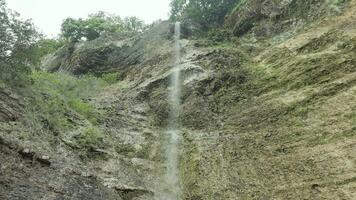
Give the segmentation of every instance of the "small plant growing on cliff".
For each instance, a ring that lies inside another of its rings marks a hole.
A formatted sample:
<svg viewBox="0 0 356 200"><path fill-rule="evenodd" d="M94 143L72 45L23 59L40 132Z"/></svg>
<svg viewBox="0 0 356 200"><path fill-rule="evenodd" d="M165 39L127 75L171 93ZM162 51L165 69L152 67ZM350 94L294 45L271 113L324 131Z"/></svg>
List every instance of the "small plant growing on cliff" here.
<svg viewBox="0 0 356 200"><path fill-rule="evenodd" d="M150 154L150 146L146 144L146 145L143 146L142 149L141 149L136 152L136 156L139 158L144 159L148 159Z"/></svg>
<svg viewBox="0 0 356 200"><path fill-rule="evenodd" d="M84 130L79 136L77 139L80 147L86 149L93 148L97 148L101 146L102 146L103 140L103 136L100 130L94 127L90 127L85 129Z"/></svg>
<svg viewBox="0 0 356 200"><path fill-rule="evenodd" d="M119 144L115 146L115 151L119 154L127 156L133 156L133 154L134 154L136 150L134 146L130 144L126 144L122 143L123 144Z"/></svg>
<svg viewBox="0 0 356 200"><path fill-rule="evenodd" d="M118 82L118 74L116 71L115 73L111 73L103 74L101 78L106 82L109 84L116 84L114 83Z"/></svg>
<svg viewBox="0 0 356 200"><path fill-rule="evenodd" d="M345 2L345 0L327 0L326 2L328 6L331 11L337 14L340 14L341 12L341 8L342 6Z"/></svg>

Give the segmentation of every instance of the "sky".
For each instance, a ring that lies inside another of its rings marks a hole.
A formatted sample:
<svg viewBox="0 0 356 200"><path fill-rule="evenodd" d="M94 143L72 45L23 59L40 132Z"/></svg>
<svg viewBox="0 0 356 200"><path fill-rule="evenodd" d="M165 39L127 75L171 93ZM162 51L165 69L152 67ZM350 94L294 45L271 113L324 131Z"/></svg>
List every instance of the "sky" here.
<svg viewBox="0 0 356 200"><path fill-rule="evenodd" d="M161 19L163 20L168 18L170 0L6 0L8 7L20 13L22 18L27 19L31 19L41 32L50 37L54 37L58 35L60 31L60 27L63 20L68 17L79 18L79 17L84 18L91 14L99 11L103 11L118 15L122 17L131 16L136 16L148 23Z"/></svg>

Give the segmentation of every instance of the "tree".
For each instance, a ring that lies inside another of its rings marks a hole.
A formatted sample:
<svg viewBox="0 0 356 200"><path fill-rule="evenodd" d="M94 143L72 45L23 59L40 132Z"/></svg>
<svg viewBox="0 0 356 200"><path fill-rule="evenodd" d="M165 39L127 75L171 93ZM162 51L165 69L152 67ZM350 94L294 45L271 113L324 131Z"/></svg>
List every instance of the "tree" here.
<svg viewBox="0 0 356 200"><path fill-rule="evenodd" d="M141 20L136 17L128 17L123 20L118 16L100 11L100 12L93 14L89 15L87 19L83 19L79 18L80 19L67 18L62 24L62 36L66 39L74 41L78 41L84 38L88 40L93 40L101 36L102 34L107 33L130 32L142 32L145 26L142 20Z"/></svg>
<svg viewBox="0 0 356 200"><path fill-rule="evenodd" d="M41 63L41 59L45 56L49 54L53 53L57 50L64 45L64 41L59 39L51 39L43 38L41 37L38 42L36 42L32 49L33 59L34 57L33 62L35 66L39 66Z"/></svg>
<svg viewBox="0 0 356 200"><path fill-rule="evenodd" d="M135 32L142 32L144 30L145 26L144 22L138 18L136 17L126 17L124 20L124 28L126 31Z"/></svg>
<svg viewBox="0 0 356 200"><path fill-rule="evenodd" d="M122 19L118 16L117 16L100 11L101 12L99 12L95 14L89 15L88 19L85 20L84 25L85 23L84 33L85 37L89 40L92 40L97 38L104 33L109 33L118 32L122 31L124 27Z"/></svg>
<svg viewBox="0 0 356 200"><path fill-rule="evenodd" d="M219 26L223 23L226 15L240 0L171 0L171 19L176 21L178 20L196 24L200 26L204 30L205 30Z"/></svg>
<svg viewBox="0 0 356 200"><path fill-rule="evenodd" d="M82 19L78 19L78 20L72 18L68 18L63 21L61 28L62 37L63 37L70 40L77 41L84 37L84 29L85 25Z"/></svg>
<svg viewBox="0 0 356 200"><path fill-rule="evenodd" d="M9 86L20 86L24 84L27 75L31 70L31 65L33 65L36 59L33 53L33 49L38 39L39 35L30 20L23 21L19 19L19 14L7 8L6 4L4 0L0 0L0 82Z"/></svg>
<svg viewBox="0 0 356 200"><path fill-rule="evenodd" d="M171 12L170 10L171 17L170 15L171 20L176 21L180 20L182 18L183 12L187 6L188 2L187 0L171 0L170 6L171 8Z"/></svg>

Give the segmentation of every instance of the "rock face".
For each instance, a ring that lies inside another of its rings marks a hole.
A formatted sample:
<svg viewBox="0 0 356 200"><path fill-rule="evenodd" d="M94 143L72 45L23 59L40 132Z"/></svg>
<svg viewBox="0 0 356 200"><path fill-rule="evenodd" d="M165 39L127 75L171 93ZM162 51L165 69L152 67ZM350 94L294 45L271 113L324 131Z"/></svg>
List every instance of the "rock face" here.
<svg viewBox="0 0 356 200"><path fill-rule="evenodd" d="M239 36L243 35L250 31L254 32L257 36L271 36L288 30L299 29L305 25L326 15L331 12L341 12L337 7L340 2L320 0L267 0L252 0L250 1L243 1L227 18L226 24L232 28L234 35Z"/></svg>
<svg viewBox="0 0 356 200"><path fill-rule="evenodd" d="M248 1L228 18L231 30L242 36L217 44L207 39L182 39L182 106L181 121L184 140L181 145L180 173L184 199L190 200L271 199L352 199L356 196L355 166L356 162L356 117L355 113L356 105L356 38L355 1L350 1L338 17L315 12L321 1L257 1ZM5 121L0 124L0 199L98 199L149 200L159 197L164 167L164 145L168 114L169 81L172 74L172 39L171 24L164 22L141 35L124 39L117 36L106 36L97 40L65 47L47 60L46 68L51 71L66 71L74 74L119 72L120 82L110 85L88 100L95 108L106 113L97 125L81 118L73 120L73 129L55 136L50 130L35 132L20 121L16 123ZM98 148L80 149L72 144L79 131L91 125L103 131L102 146ZM268 34L257 34L259 30L265 30L264 22L273 17L271 28L289 17L292 21L300 15L304 20L302 29L276 28ZM11 120L11 113L18 113L0 108L0 117ZM10 106L9 95L0 94L0 102Z"/></svg>
<svg viewBox="0 0 356 200"><path fill-rule="evenodd" d="M21 101L19 96L18 96L14 93L8 90L0 88L0 122L10 121L14 121L20 117L21 109Z"/></svg>
<svg viewBox="0 0 356 200"><path fill-rule="evenodd" d="M74 199L108 200L106 199L116 200L120 200L121 198L115 190L105 187L94 177L86 177L70 172L65 169L61 172L57 167L54 168L44 167L39 163L32 163L32 161L22 157L13 150L11 146L0 144L1 173L0 174L0 198L3 199Z"/></svg>
<svg viewBox="0 0 356 200"><path fill-rule="evenodd" d="M166 49L169 48L167 41L171 36L169 25L169 23L163 23L158 25L154 28L142 35L136 35L132 36L128 35L107 35L93 41L76 43L72 43L65 46L57 52L45 58L42 64L44 68L50 71L64 71L72 73L76 75L80 75L88 73L101 74L107 72L115 72L119 71L123 73L130 67L134 66L139 67L148 62L156 62L155 58L158 56L167 56L165 53L167 53Z"/></svg>

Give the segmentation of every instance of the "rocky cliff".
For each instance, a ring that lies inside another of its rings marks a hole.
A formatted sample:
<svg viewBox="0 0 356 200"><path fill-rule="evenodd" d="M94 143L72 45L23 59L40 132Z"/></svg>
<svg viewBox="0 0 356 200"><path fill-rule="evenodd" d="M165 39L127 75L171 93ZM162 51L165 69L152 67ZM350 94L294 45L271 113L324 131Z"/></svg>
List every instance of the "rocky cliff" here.
<svg viewBox="0 0 356 200"><path fill-rule="evenodd" d="M213 37L196 38L186 37L182 40L182 113L181 118L184 140L181 144L180 173L184 198L189 200L232 199L354 199L356 195L356 65L356 1L266 1L254 0L242 2L227 18L223 39L218 41ZM118 81L99 90L84 100L97 110L104 113L97 122L69 109L63 115L72 125L67 129L53 131L43 117L33 123L41 125L42 129L34 129L32 125L21 120L21 113L26 116L27 101L6 93L0 93L0 161L0 198L5 199L155 199L162 191L165 133L167 125L169 80L172 75L173 24L164 22L139 35L131 36L109 35L93 41L68 45L46 59L43 67L52 72L58 71L69 72L77 76L90 73L100 76L115 72ZM87 127L93 127L101 132L99 143L81 146L81 134L95 135ZM45 93L42 98L51 98ZM36 119L39 113L32 113Z"/></svg>

